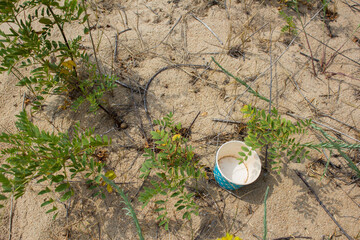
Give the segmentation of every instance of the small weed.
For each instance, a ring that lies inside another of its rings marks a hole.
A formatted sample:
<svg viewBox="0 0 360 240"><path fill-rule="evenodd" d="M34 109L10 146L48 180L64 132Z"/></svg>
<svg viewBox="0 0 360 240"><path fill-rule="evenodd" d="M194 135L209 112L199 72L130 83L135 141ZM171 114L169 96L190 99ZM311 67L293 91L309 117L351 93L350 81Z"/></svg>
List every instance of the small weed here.
<svg viewBox="0 0 360 240"><path fill-rule="evenodd" d="M0 136L0 142L11 145L1 151L1 155L6 158L6 163L1 165L0 170L0 182L2 185L2 192L7 195L14 194L15 199L21 197L25 192L27 184L34 180L38 183L46 184L46 187L37 194L41 195L45 195L57 193L61 194L58 200L48 196L40 206L53 205L46 213L57 212L57 202L66 202L75 192L70 180L79 177L83 179L94 188L100 187L100 175L105 164L95 160L93 157L97 148L108 145L111 141L106 136L102 137L98 135L92 136L94 129L89 129L84 132L80 131L79 123L75 126L73 138L66 133L60 133L56 134L43 131L29 121L27 115L24 111L17 115L18 119L16 123L18 133L2 133ZM106 174L106 176L113 179L115 175L111 172ZM8 197L0 194L0 200L4 200ZM104 196L100 189L96 195L100 194ZM108 185L107 190L112 190ZM57 213L55 213L54 218L56 217Z"/></svg>
<svg viewBox="0 0 360 240"><path fill-rule="evenodd" d="M279 11L280 16L285 20L287 25L283 26L281 30L281 32L286 33L290 35L296 35L297 33L296 26L293 20L293 18L292 16L288 16L284 11Z"/></svg>
<svg viewBox="0 0 360 240"><path fill-rule="evenodd" d="M156 209L154 210L160 214L157 219L160 221L159 226L163 225L168 229L169 220L168 215L167 202L171 199L175 198L179 200L174 205L176 212L183 211L183 219L190 220L192 214L198 215L198 207L193 198L194 193L187 193L185 185L193 179L198 179L205 175L198 163L194 158L193 148L187 144L188 140L180 134L181 124L175 124L173 120L173 114L171 113L161 120L156 120L153 122L161 128L159 130L150 132L154 141L154 145L153 149L147 148L144 155L147 158L140 170L142 173L139 177L144 178L149 176L153 169L158 179L149 181L153 187L145 187L143 192L140 194L139 201L142 202L144 207L155 197L159 195L164 196L164 200L159 200L155 201Z"/></svg>
<svg viewBox="0 0 360 240"><path fill-rule="evenodd" d="M76 110L80 104L86 100L90 102L92 111L97 109L100 99L105 91L111 90L114 86L114 79L111 77L103 77L98 75L94 69L89 63L88 55L80 50L81 35L69 40L64 31L66 25L71 24L82 24L87 20L87 16L85 6L77 2L77 0L68 0L61 2L53 0L32 0L23 2L14 0L5 1L0 4L0 25L6 30L0 30L0 72L4 72L13 73L19 80L17 85L21 86L25 86L29 89L35 100L31 102L34 110L41 110L42 102L46 94L66 95L72 100L76 100L73 107ZM90 78L86 79L79 78L79 68L78 63L81 60L88 64L88 70L90 73ZM57 41L51 40L52 33L57 30L61 32L62 37L62 41ZM21 68L31 68L30 74L23 75L20 71ZM84 28L84 34L90 33L88 28ZM41 24L40 30L37 25Z"/></svg>
<svg viewBox="0 0 360 240"><path fill-rule="evenodd" d="M280 170L281 167L277 159L281 158L281 154L285 152L289 160L297 160L299 163L303 158L308 158L309 151L305 151L305 147L298 142L291 136L295 134L305 134L306 132L305 128L311 124L311 120L302 121L301 120L295 124L288 120L281 118L278 112L275 108L272 109L271 114L266 113L265 110L259 110L249 105L245 105L241 110L245 115L245 117L250 119L247 123L247 131L248 135L244 140L247 146L251 147L253 150L260 149L264 149L267 145L268 147L269 158L273 166L272 170ZM242 149L243 151L240 156L242 156L241 160L244 161L251 151L246 151Z"/></svg>

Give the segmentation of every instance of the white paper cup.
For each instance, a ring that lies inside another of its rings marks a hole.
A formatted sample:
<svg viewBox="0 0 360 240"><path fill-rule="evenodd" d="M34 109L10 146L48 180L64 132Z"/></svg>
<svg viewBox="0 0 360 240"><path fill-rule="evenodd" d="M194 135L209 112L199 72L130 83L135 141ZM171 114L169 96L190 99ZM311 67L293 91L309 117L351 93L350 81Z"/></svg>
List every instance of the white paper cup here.
<svg viewBox="0 0 360 240"><path fill-rule="evenodd" d="M222 145L218 150L216 154L216 161L215 165L214 172L215 179L221 187L230 190L234 190L246 185L253 183L259 176L261 171L261 163L260 159L258 155L255 151L251 150L252 152L251 156L249 156L247 160L240 164L238 163L240 162L238 153L242 151L241 146L245 146L250 149L244 142L238 141L229 141Z"/></svg>

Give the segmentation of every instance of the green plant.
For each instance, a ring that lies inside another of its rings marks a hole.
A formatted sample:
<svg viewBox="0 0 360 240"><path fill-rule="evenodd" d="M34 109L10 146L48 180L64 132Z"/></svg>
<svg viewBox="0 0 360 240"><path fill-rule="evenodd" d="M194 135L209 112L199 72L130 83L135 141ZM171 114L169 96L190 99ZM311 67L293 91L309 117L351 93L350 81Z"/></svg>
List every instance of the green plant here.
<svg viewBox="0 0 360 240"><path fill-rule="evenodd" d="M263 223L264 227L263 240L266 240L267 236L267 204L266 206L268 196L269 188L268 186L267 186L264 199L264 214Z"/></svg>
<svg viewBox="0 0 360 240"><path fill-rule="evenodd" d="M42 131L29 120L25 111L17 115L18 119L15 126L19 129L17 133L2 133L0 136L0 142L9 145L1 151L1 156L5 158L6 163L1 165L0 170L0 179L3 194L13 194L17 199L25 193L26 187L29 183L34 181L47 185L37 194L42 195L59 192L60 196L57 200L50 196L45 199L41 206L52 205L52 208L47 211L48 213L57 211L57 202L64 202L74 195L74 189L71 183L72 179L81 177L86 180L86 183L92 185L92 188L100 187L101 174L104 164L94 158L95 150L99 147L108 145L111 141L106 136L102 137L98 135L92 136L94 129L88 129L82 133L78 124L76 125L72 136L66 133L58 133L58 134ZM0 199L3 200L7 198L5 195L0 195ZM97 194L104 194L100 190Z"/></svg>
<svg viewBox="0 0 360 240"><path fill-rule="evenodd" d="M292 135L297 134L302 134L306 133L306 128L311 124L311 120L307 120L305 121L301 120L294 124L291 121L281 118L276 108L271 109L271 114L266 113L265 110L259 110L256 108L246 104L241 110L245 115L245 117L250 119L247 123L247 136L244 141L245 141L246 145L252 148L252 150L263 149L268 145L268 156L273 166L273 170L281 170L280 162L276 159L281 158L281 154L285 152L289 160L296 160L299 162L306 157L308 157L309 151L305 151L305 146L296 141Z"/></svg>
<svg viewBox="0 0 360 240"><path fill-rule="evenodd" d="M248 92L249 92L255 96L267 102L271 101L270 100L260 94L256 91L251 88L246 82L242 80L237 77L236 77L225 69L216 61L214 57L212 57L212 59L217 66L227 75L230 77L231 77L241 84L246 87Z"/></svg>
<svg viewBox="0 0 360 240"><path fill-rule="evenodd" d="M180 134L181 124L175 124L173 120L172 112L161 120L155 120L154 123L159 126L159 130L150 132L154 141L154 148L147 148L144 155L146 159L141 168L141 178L145 178L149 176L152 170L155 171L156 179L150 180L151 187L144 187L144 191L140 195L139 200L145 207L150 200L159 195L165 196L155 202L156 207L155 211L159 213L157 220L160 220L159 225L165 225L165 228L168 229L169 218L167 216L168 213L167 202L171 199L175 198L179 200L174 204L176 211L183 211L183 219L190 220L192 214L198 214L198 207L193 198L194 193L188 193L185 188L187 183L193 179L198 179L205 174L200 167L198 162L194 157L193 148L187 144L188 140Z"/></svg>
<svg viewBox="0 0 360 240"><path fill-rule="evenodd" d="M283 26L281 30L284 33L288 33L290 35L296 35L297 33L296 26L293 20L293 18L292 16L288 16L284 11L279 11L280 16L285 20L287 25Z"/></svg>
<svg viewBox="0 0 360 240"><path fill-rule="evenodd" d="M119 188L116 184L105 176L103 175L101 175L101 176L105 183L106 183L117 191L123 199L126 206L124 209L128 211L128 215L129 215L132 217L136 227L138 235L140 240L144 240L142 233L142 231L139 223L135 212L131 205L131 204L123 190Z"/></svg>
<svg viewBox="0 0 360 240"><path fill-rule="evenodd" d="M237 154L239 154L239 158L236 159L240 161L239 164L243 163L244 161L248 160L249 157L252 156L252 152L251 149L247 148L249 147L241 146L241 150L243 150Z"/></svg>
<svg viewBox="0 0 360 240"><path fill-rule="evenodd" d="M326 140L326 142L322 142L318 144L310 143L302 144L305 146L316 150L320 152L321 152L321 149L328 149L331 153L333 150L337 150L341 157L342 157L346 160L348 165L356 174L359 179L360 177L360 169L354 163L350 158L350 157L343 152L343 149L360 149L360 144L349 144L344 142L344 141L336 139L328 134L321 128L311 123L311 127L316 130L319 131ZM324 171L324 175L327 170L327 169L329 162L328 160L326 167Z"/></svg>
<svg viewBox="0 0 360 240"><path fill-rule="evenodd" d="M82 103L87 102L90 104L89 111L94 113L101 105L103 103L102 98L105 93L115 88L115 82L117 79L117 77L113 75L103 75L98 73L96 65L90 62L89 57L85 54L82 58L84 69L83 71L85 72L87 76L81 79L81 84L79 85L80 91L79 95L72 104L72 109L77 110Z"/></svg>
<svg viewBox="0 0 360 240"><path fill-rule="evenodd" d="M113 88L114 78L100 77L92 72L90 79L82 79L79 73L79 68L78 63L82 61L89 66L88 55L80 50L81 35L69 40L64 31L66 25L78 23L82 24L86 21L88 16L85 13L85 6L75 0L55 1L57 0L31 0L27 1L11 0L0 2L0 24L1 28L0 33L0 72L4 72L13 73L19 80L18 85L27 87L33 96L34 100L32 101L33 109L37 110L41 108L44 95L51 94L55 94L66 95L72 100L79 98L76 102L75 108L86 99L92 104L92 110L96 109L99 99L105 91ZM62 41L56 41L51 39L52 35L57 29L62 35ZM25 74L21 73L20 68L28 68L32 69L29 74ZM89 28L84 28L84 34L89 32ZM40 24L40 28L35 24Z"/></svg>

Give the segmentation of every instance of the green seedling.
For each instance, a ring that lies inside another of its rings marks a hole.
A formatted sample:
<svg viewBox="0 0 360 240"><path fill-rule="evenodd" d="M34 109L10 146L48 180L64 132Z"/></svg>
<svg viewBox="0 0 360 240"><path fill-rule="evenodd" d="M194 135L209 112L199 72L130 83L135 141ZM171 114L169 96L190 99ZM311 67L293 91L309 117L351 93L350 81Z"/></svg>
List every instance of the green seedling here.
<svg viewBox="0 0 360 240"><path fill-rule="evenodd" d="M279 11L280 16L286 21L286 25L282 27L281 31L290 35L296 35L297 33L296 26L293 20L293 18L292 16L288 16L284 11Z"/></svg>
<svg viewBox="0 0 360 240"><path fill-rule="evenodd" d="M161 120L155 120L154 123L159 126L159 130L150 132L154 143L153 147L145 149L145 155L146 159L142 166L140 178L147 178L153 171L154 175L150 181L151 187L144 187L144 191L140 195L139 200L145 206L158 195L162 197L154 202L156 206L155 212L159 213L157 220L159 220L159 226L164 225L168 230L169 219L167 215L169 211L167 207L169 201L173 199L177 200L174 205L176 213L181 211L183 219L191 220L191 214L198 215L198 206L193 200L194 193L187 192L185 184L189 184L191 180L206 176L198 162L194 157L193 148L187 144L188 139L180 134L181 124L175 124L173 120L173 114L171 113Z"/></svg>
<svg viewBox="0 0 360 240"><path fill-rule="evenodd" d="M252 153L251 149L247 148L249 147L242 146L241 149L243 151L239 152L238 151L239 156L240 157L236 159L239 160L239 164L242 164L245 160L246 162L251 155L252 157Z"/></svg>
<svg viewBox="0 0 360 240"><path fill-rule="evenodd" d="M43 101L47 94L65 95L72 101L76 100L74 106L74 110L85 100L91 103L92 110L96 110L100 99L105 91L111 90L114 86L112 77L101 77L94 72L89 64L88 55L80 48L81 36L77 36L71 40L65 33L65 28L71 24L82 24L86 21L88 16L85 13L85 5L80 3L76 0L67 0L63 1L49 0L32 0L28 1L10 0L0 2L0 25L2 30L0 30L0 72L6 72L11 73L18 78L18 85L28 87L33 99L31 103L34 110L41 109ZM81 61L85 66L89 66L86 71L90 73L90 78L82 78L79 70ZM52 34L57 31L61 33L62 40L52 40ZM20 69L30 69L30 72L26 73ZM84 28L84 34L89 32L89 28Z"/></svg>
<svg viewBox="0 0 360 240"><path fill-rule="evenodd" d="M30 182L41 183L45 187L38 193L44 201L40 206L52 206L46 213L55 212L54 219L57 215L58 203L66 201L76 193L71 180L81 178L92 188L100 188L96 195L100 194L104 197L100 183L102 170L105 164L93 158L96 149L102 146L106 146L111 142L107 137L93 136L94 129L88 129L82 132L78 123L75 127L74 133L71 137L68 133L58 133L58 134L42 131L29 120L25 111L17 115L16 126L19 132L15 133L2 133L0 136L0 143L5 143L8 147L1 150L1 157L5 158L5 163L0 166L0 182L2 186L2 194L0 194L0 200L8 199L8 195L14 195L15 198L19 198L25 193L26 187ZM105 174L110 177L115 176L112 174Z"/></svg>
<svg viewBox="0 0 360 240"><path fill-rule="evenodd" d="M306 151L304 146L293 137L296 134L306 134L306 128L311 124L311 120L307 120L305 121L301 120L294 124L290 121L285 119L280 116L276 108L272 109L271 114L265 112L265 110L259 110L249 105L245 105L241 110L249 120L247 123L247 136L244 141L247 146L254 150L261 149L259 150L265 149L268 145L268 155L274 170L280 170L281 166L279 160L283 154L291 160L295 160L298 162L305 158L309 158L309 151ZM242 160L245 160L251 151L245 151L244 148L242 154Z"/></svg>

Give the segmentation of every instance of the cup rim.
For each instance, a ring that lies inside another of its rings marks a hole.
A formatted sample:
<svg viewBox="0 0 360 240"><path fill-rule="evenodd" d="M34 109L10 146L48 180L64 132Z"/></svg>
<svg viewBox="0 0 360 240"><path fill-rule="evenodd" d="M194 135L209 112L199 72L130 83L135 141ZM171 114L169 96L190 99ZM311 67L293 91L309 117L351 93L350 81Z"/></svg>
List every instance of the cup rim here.
<svg viewBox="0 0 360 240"><path fill-rule="evenodd" d="M223 177L229 182L237 186L243 186L248 185L256 181L258 178L261 172L261 170L259 171L257 176L256 177L253 181L242 184L239 184L235 183L229 179L229 178L225 176L221 170L221 169L218 163L218 157L220 149L225 145L231 143L235 142L247 145L245 143L245 142L237 140L233 140L226 142L219 147L216 153L215 159L216 163L215 163L222 177ZM256 154L258 156L257 152L255 150L251 150L252 152L252 154ZM259 161L260 163L261 166L261 161ZM260 160L259 156L258 159Z"/></svg>

